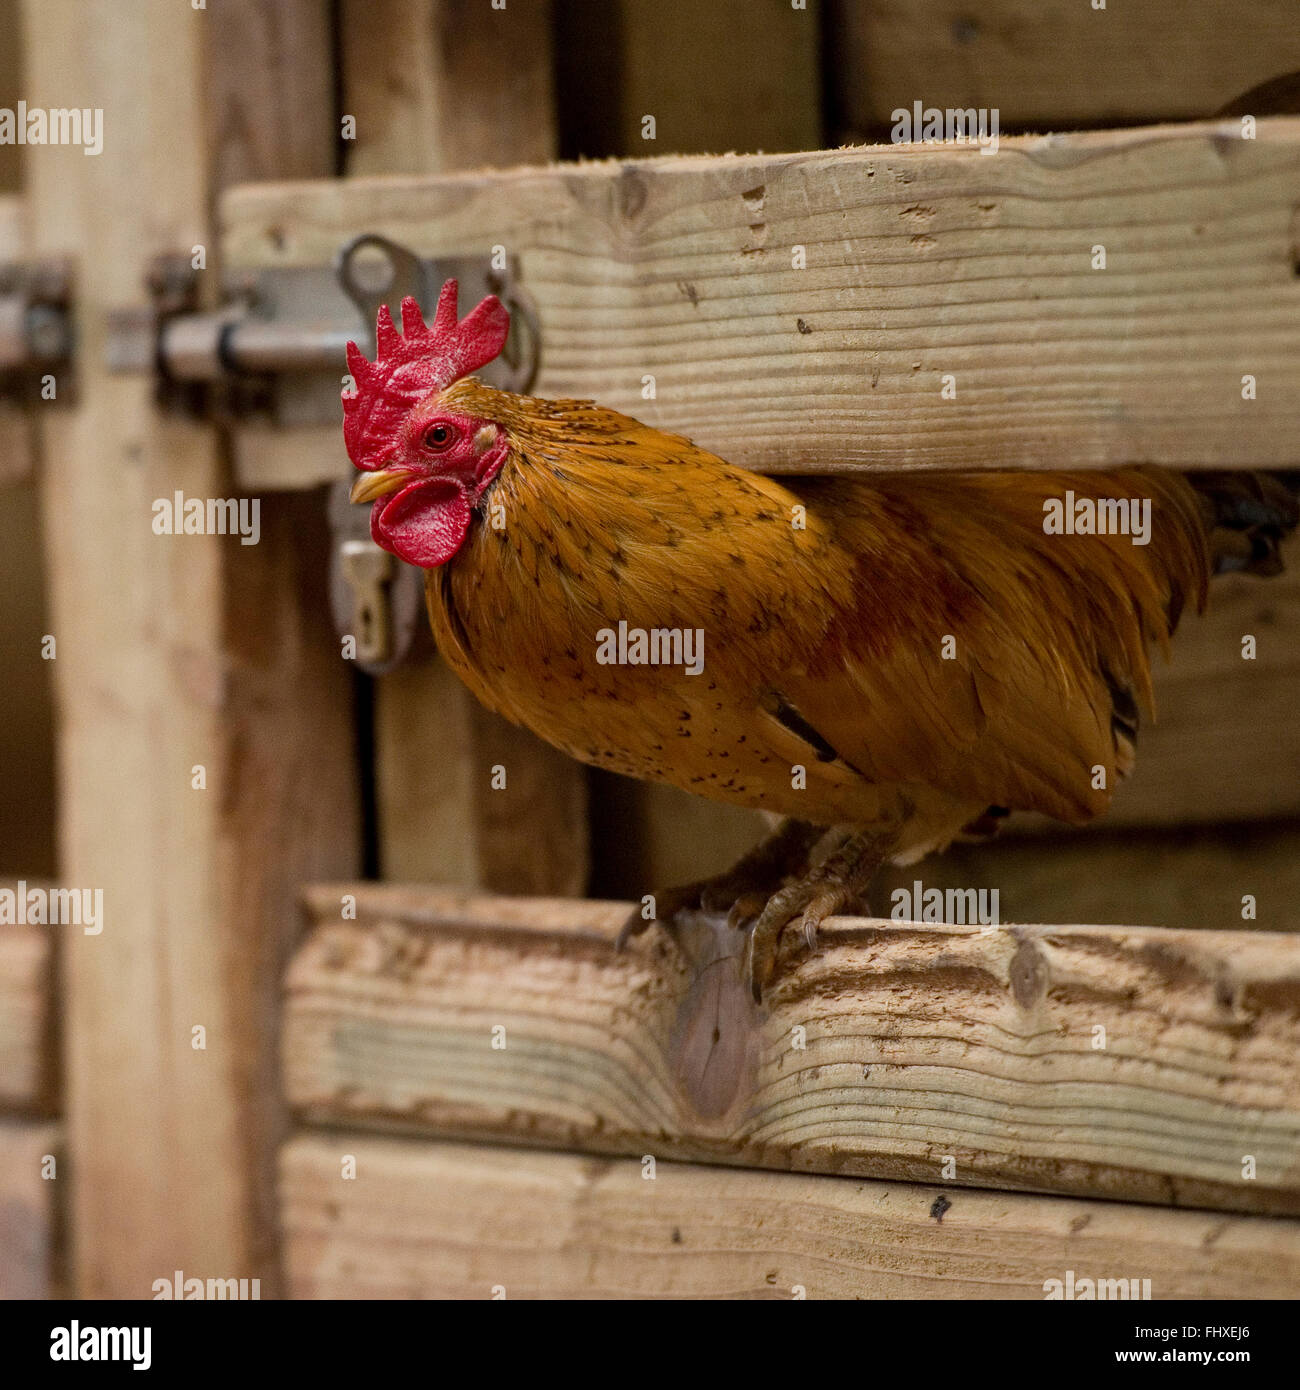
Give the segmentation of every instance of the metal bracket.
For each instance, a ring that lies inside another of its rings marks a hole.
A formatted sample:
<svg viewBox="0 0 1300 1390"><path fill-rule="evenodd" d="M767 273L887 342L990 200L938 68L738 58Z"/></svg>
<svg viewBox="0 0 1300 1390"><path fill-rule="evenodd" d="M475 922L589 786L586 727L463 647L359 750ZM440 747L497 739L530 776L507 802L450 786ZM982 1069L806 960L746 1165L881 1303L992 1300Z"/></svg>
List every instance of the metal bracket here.
<svg viewBox="0 0 1300 1390"><path fill-rule="evenodd" d="M71 400L76 392L72 366L72 267L66 259L21 263L0 264L0 395L21 402L37 399ZM51 396L45 389L45 377L55 378L55 393Z"/></svg>
<svg viewBox="0 0 1300 1390"><path fill-rule="evenodd" d="M540 343L535 310L519 283L515 264L497 270L480 257L423 258L384 237L366 233L341 246L332 266L270 268L226 277L224 307L203 313L198 307L199 272L182 256L156 261L149 276L150 307L119 312L110 318L107 359L110 371L156 374L163 403L202 415L237 421L260 417L285 427L334 423L341 419L339 397L346 372L345 347L350 339L373 346L375 314L383 302L396 314L403 296L412 293L429 313L444 280L458 278L463 311L490 292L500 296L512 313L511 333L501 357L480 372L488 383L521 393L529 390L536 373Z"/></svg>

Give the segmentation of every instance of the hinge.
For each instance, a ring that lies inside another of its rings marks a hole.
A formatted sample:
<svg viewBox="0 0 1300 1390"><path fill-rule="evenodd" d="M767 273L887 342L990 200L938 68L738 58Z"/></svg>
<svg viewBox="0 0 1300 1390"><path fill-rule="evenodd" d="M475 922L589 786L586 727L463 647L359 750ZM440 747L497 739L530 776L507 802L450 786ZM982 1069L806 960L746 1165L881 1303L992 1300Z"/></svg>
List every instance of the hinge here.
<svg viewBox="0 0 1300 1390"><path fill-rule="evenodd" d="M521 393L529 390L536 373L539 345L536 314L520 283L513 261L498 269L484 257L422 258L380 235L362 234L341 247L332 266L270 268L235 272L224 278L224 303L216 310L199 309L200 275L186 257L162 257L149 270L147 307L118 311L110 316L106 359L110 372L155 374L162 404L204 416L235 421L261 419L286 427L342 422L339 398L346 370L345 347L350 339L373 348L375 314L383 302L396 314L405 295L412 294L429 313L445 279L459 280L462 313L490 292L503 299L512 315L511 333L502 355L480 373L488 383Z"/></svg>
<svg viewBox="0 0 1300 1390"><path fill-rule="evenodd" d="M65 402L73 398L75 383L72 370L72 275L69 261L63 260L0 264L0 395L15 401L39 400Z"/></svg>

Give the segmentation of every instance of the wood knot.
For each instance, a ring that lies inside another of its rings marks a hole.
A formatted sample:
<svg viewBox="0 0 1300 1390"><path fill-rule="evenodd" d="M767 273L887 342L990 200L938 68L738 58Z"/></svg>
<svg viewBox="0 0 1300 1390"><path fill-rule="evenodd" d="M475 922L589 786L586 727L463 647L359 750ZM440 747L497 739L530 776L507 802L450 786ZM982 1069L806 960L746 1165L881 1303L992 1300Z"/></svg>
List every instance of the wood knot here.
<svg viewBox="0 0 1300 1390"><path fill-rule="evenodd" d="M1034 942L1028 939L1021 939L1011 962L1009 972L1011 989L1016 1000L1021 1007L1027 1009L1039 1002L1046 995L1049 974L1046 960Z"/></svg>
<svg viewBox="0 0 1300 1390"><path fill-rule="evenodd" d="M638 170L630 166L624 166L621 171L614 188L615 201L618 212L626 220L634 219L644 207L647 196L647 189L644 177Z"/></svg>

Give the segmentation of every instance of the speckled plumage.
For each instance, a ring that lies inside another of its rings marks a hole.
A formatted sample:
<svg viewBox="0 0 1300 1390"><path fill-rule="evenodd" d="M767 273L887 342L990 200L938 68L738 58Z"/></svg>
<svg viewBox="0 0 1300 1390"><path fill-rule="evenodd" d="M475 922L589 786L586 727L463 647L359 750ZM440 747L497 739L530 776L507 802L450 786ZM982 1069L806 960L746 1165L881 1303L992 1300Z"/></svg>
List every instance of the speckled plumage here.
<svg viewBox="0 0 1300 1390"><path fill-rule="evenodd" d="M946 844L991 804L1082 822L1103 810L1129 760L1132 701L1150 706L1149 645L1165 643L1185 602L1203 604L1209 567L1207 525L1193 489L1178 475L1137 468L1103 472L916 474L774 480L740 470L688 443L591 404L517 397L466 378L441 393L440 406L500 426L511 442L504 465L476 505L476 518L456 558L426 574L431 622L444 657L483 703L584 761L629 775L814 822L885 828L901 861ZM1079 496L1152 498L1151 544L1136 547L1128 535L1044 535L1042 502L1069 489ZM599 665L597 633L622 621L632 628L704 629L704 671L691 676L680 666ZM795 765L806 768L806 788L793 786Z"/></svg>

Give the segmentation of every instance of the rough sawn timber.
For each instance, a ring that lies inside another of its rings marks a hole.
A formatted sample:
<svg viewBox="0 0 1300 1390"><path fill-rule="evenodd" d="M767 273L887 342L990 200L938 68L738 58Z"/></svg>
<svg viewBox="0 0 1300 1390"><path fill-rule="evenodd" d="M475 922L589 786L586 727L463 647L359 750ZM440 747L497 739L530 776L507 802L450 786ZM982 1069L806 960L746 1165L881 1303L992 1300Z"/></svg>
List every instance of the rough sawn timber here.
<svg viewBox="0 0 1300 1390"><path fill-rule="evenodd" d="M287 979L284 1043L286 1093L300 1119L405 1128L427 1134L926 1182L937 1181L1269 1213L1300 1214L1300 950L1288 935L1124 927L960 927L835 918L812 958L788 934L764 1011L752 1012L732 961L720 962L691 984L679 955L654 931L622 955L612 945L625 905L475 897L453 892L342 884L308 890L313 926Z"/></svg>
<svg viewBox="0 0 1300 1390"><path fill-rule="evenodd" d="M1289 1298L1300 1288L1300 1223L1287 1219L1182 1211L1107 1202L676 1164L657 1164L650 1179L642 1162L337 1132L299 1134L281 1151L281 1190L288 1292L294 1298L891 1298L1042 1298L1071 1269L1079 1292L1085 1279L1150 1280L1150 1298ZM355 1178L342 1178L344 1155L355 1160Z"/></svg>
<svg viewBox="0 0 1300 1390"><path fill-rule="evenodd" d="M541 327L540 395L589 397L686 436L737 464L774 472L893 468L1055 468L1149 462L1176 466L1277 467L1295 462L1300 431L1300 295L1296 211L1300 181L1300 118L1261 120L1256 139L1243 139L1240 120L1004 140L992 155L971 144L884 145L786 155L658 158L434 177L374 178L261 185L232 190L223 201L224 256L233 269L328 264L341 244L361 231L381 233L425 255L487 255L498 245L516 257ZM250 486L294 486L347 474L339 428L326 426L277 436L251 430L239 464ZM1255 399L1243 399L1243 377L1254 378Z"/></svg>

